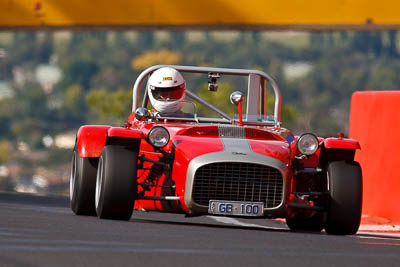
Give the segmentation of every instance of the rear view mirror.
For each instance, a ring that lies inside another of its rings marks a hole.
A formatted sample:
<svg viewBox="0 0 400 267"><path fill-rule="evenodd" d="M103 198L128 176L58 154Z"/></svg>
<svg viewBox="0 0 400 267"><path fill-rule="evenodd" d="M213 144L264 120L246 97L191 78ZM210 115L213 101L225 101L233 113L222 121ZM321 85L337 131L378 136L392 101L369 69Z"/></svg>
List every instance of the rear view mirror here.
<svg viewBox="0 0 400 267"><path fill-rule="evenodd" d="M136 109L135 114L135 118L139 121L144 121L148 116L149 118L149 112L147 108L143 107L140 107Z"/></svg>

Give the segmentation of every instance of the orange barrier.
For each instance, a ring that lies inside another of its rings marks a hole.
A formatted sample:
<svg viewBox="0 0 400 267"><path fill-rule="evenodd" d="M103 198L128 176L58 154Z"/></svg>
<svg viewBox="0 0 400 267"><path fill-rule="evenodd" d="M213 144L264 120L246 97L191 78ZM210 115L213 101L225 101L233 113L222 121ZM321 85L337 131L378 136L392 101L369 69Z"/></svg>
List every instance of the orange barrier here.
<svg viewBox="0 0 400 267"><path fill-rule="evenodd" d="M364 185L363 196L363 214L388 218L394 222L400 223L400 211L399 207L400 199L400 154L400 113L400 91L367 91L363 92L355 92L352 97L351 104L349 136L359 141L362 148L356 154L356 160L359 161L362 167Z"/></svg>
<svg viewBox="0 0 400 267"><path fill-rule="evenodd" d="M356 29L400 29L400 18L398 14L400 7L400 2L396 0L331 0L327 1L315 0L282 0L278 1L254 0L241 1L233 0L205 0L199 1L171 0L167 1L153 0L142 1L138 0L67 0L0 0L0 28L31 27L70 27L95 26L102 27L106 26L127 27L171 27L217 29L221 28L234 29L306 29L343 29L347 30Z"/></svg>

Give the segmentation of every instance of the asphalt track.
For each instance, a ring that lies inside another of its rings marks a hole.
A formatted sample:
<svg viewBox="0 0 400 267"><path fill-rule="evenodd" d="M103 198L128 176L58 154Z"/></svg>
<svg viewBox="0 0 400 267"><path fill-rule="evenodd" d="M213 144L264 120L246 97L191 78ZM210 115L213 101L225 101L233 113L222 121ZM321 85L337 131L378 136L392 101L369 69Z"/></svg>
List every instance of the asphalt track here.
<svg viewBox="0 0 400 267"><path fill-rule="evenodd" d="M353 236L330 236L323 233L292 233L280 221L259 219L242 219L206 216L194 218L187 218L182 215L144 212L135 211L130 221L126 222L105 220L101 220L95 217L75 216L69 208L69 199L61 196L41 196L17 193L0 193L0 266L188 266L192 267L197 266L400 266L400 235L389 236L381 234L366 233Z"/></svg>

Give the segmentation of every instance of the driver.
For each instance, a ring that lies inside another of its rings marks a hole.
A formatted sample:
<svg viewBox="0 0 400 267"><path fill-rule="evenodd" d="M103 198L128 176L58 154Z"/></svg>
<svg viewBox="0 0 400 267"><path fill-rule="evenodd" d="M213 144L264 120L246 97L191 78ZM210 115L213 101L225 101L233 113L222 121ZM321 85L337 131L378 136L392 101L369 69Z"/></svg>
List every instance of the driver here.
<svg viewBox="0 0 400 267"><path fill-rule="evenodd" d="M175 69L168 67L163 67L153 72L149 79L147 88L150 101L154 109L162 116L167 116L171 114L178 115L184 103L186 92L186 83L183 77L180 72Z"/></svg>

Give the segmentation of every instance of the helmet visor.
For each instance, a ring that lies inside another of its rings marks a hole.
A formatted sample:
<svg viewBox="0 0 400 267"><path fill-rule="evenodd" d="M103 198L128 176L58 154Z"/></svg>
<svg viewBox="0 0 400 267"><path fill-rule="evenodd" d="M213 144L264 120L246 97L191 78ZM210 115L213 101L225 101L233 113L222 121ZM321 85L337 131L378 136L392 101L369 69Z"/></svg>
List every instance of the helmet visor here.
<svg viewBox="0 0 400 267"><path fill-rule="evenodd" d="M166 101L171 100L177 100L181 98L184 92L185 84L183 84L178 86L165 88L151 86L150 88L154 98L157 100L162 100Z"/></svg>

